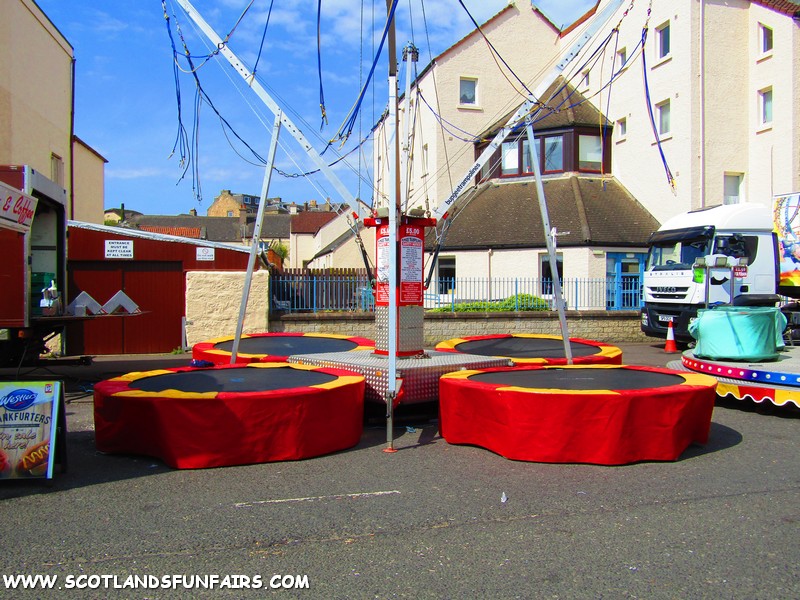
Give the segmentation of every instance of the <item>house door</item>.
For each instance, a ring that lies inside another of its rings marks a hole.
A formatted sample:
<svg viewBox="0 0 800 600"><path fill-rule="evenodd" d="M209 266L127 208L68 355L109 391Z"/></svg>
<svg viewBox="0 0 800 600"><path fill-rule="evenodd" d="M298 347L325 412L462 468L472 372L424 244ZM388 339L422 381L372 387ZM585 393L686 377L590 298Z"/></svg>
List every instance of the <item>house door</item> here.
<svg viewBox="0 0 800 600"><path fill-rule="evenodd" d="M641 306L641 274L643 270L646 254L640 253L607 253L607 310L638 310Z"/></svg>

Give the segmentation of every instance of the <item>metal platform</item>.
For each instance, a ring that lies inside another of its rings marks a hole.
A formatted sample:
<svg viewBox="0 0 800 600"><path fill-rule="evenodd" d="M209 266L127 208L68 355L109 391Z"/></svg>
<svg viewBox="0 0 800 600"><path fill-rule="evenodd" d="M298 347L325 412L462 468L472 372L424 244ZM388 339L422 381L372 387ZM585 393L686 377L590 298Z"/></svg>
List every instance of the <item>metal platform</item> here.
<svg viewBox="0 0 800 600"><path fill-rule="evenodd" d="M754 362L742 361L719 361L695 357L691 350L684 351L679 361L670 361L667 366L672 369L699 372L714 376L718 381L717 393L719 397L731 396L739 400L749 400L759 403L767 401L778 406L790 404L800 408L800 347L792 346L785 349L775 361Z"/></svg>
<svg viewBox="0 0 800 600"><path fill-rule="evenodd" d="M397 358L397 376L403 379L403 394L401 404L409 404L438 401L439 379L444 374L464 369L482 369L494 367L510 366L510 360L502 358L455 354L450 352L441 352L430 350L419 356ZM375 354L372 350L299 355L288 356L287 362L292 363L346 369L356 372L364 376L366 381L365 400L374 403L383 403L388 389L388 357Z"/></svg>

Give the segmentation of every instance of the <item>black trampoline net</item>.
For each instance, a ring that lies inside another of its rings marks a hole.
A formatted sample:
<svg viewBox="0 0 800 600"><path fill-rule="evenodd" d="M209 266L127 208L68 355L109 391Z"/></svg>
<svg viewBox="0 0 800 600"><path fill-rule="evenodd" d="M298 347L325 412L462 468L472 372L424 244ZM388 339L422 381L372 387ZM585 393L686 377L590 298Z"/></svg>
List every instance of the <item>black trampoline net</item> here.
<svg viewBox="0 0 800 600"><path fill-rule="evenodd" d="M590 390L629 390L655 388L679 385L686 380L680 375L657 372L619 368L572 368L568 369L548 368L503 371L480 373L469 376L469 380L489 384L513 386L535 389L557 389L581 391Z"/></svg>
<svg viewBox="0 0 800 600"><path fill-rule="evenodd" d="M338 379L335 375L320 372L295 369L290 367L266 368L244 367L240 368L207 369L161 374L135 380L128 384L130 388L151 392L162 392L169 389L192 393L221 392L246 392L269 391L323 384Z"/></svg>

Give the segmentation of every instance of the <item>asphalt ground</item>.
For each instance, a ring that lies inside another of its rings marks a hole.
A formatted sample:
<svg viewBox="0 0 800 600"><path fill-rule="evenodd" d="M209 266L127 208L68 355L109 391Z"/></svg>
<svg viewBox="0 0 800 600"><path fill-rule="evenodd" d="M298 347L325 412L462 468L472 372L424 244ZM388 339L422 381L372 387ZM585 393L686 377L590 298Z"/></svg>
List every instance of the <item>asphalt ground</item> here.
<svg viewBox="0 0 800 600"><path fill-rule="evenodd" d="M738 403L717 404L708 445L691 447L675 462L648 462L616 467L515 462L478 447L450 445L439 436L435 412L418 407L398 414L394 454L383 453L387 434L379 417L369 419L357 448L310 460L199 470L174 470L148 457L98 454L94 446L91 383L123 373L187 364L190 356L99 357L92 365L0 372L3 379L63 379L67 393L67 471L48 481L0 481L0 575L58 575L57 589L11 590L0 580L0 598L254 598L271 595L308 598L800 598L800 411ZM664 366L678 355L664 353L661 345L621 344L625 363ZM172 576L219 576L216 589L184 588L180 577L174 587ZM271 589L274 576L309 584L307 589ZM261 577L262 590L230 588L246 580L232 576ZM139 576L140 588L120 587L133 584L132 576Z"/></svg>

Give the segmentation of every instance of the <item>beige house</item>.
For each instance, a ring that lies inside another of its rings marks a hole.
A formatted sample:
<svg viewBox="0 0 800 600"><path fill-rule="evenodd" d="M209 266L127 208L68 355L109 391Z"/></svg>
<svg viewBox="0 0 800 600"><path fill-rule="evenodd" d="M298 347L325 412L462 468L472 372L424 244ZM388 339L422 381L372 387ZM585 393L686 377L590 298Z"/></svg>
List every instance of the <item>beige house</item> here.
<svg viewBox="0 0 800 600"><path fill-rule="evenodd" d="M235 195L231 190L222 190L209 207L206 214L210 217L239 217L242 208L248 216L255 216L257 212L261 197L252 195L236 193ZM268 198L265 212L286 212L281 204L281 198Z"/></svg>
<svg viewBox="0 0 800 600"><path fill-rule="evenodd" d="M0 27L0 110L0 164L27 165L66 191L68 218L103 223L103 166L106 160L78 138L73 136L74 62L73 48L33 0L7 0L3 3Z"/></svg>
<svg viewBox="0 0 800 600"><path fill-rule="evenodd" d="M562 74L571 92L538 99L546 105L534 125L541 164L552 225L557 228L559 272L567 278L635 277L641 272L648 232L670 217L693 208L743 200L770 203L773 194L800 191L800 109L795 101L800 85L797 65L800 54L800 4L783 0L733 0L723 3L706 0L653 0L651 4L601 0L574 24L560 32L529 1L517 0L481 26L483 33L513 70L501 69L478 30L463 38L425 67L399 105L400 145L412 149L409 169L401 169L406 206L432 210L446 199L497 130L525 100L524 84L533 91L562 54L585 32L591 20L611 3L619 7L582 53ZM509 211L512 204L523 211L538 200L523 131L517 130L466 187L462 197L471 196L462 219L455 220L439 256L439 277L551 277L543 233L531 228L511 243L508 231L520 232L519 219L537 219L536 215ZM385 205L389 187L386 121L378 129L374 163L376 203ZM583 103L597 111L595 133L576 113ZM636 216L635 223L627 223L622 236L614 234L615 215ZM416 110L410 143L405 128L407 106ZM600 295L597 308L610 301Z"/></svg>
<svg viewBox="0 0 800 600"><path fill-rule="evenodd" d="M353 228L359 226L359 233L371 263L374 262L375 245L374 230L361 227L351 218L351 209L344 209L337 212L325 211L304 211L292 216L290 247L290 266L294 268L306 267L313 269L346 268L364 269L365 265L361 250L355 239ZM361 214L369 214L369 207L362 204L360 208Z"/></svg>
<svg viewBox="0 0 800 600"><path fill-rule="evenodd" d="M73 150L74 196L77 200L74 205L72 219L85 222L101 224L105 221L104 199L105 195L105 169L106 159L77 136L73 136Z"/></svg>
<svg viewBox="0 0 800 600"><path fill-rule="evenodd" d="M614 41L616 53L610 52L589 71L588 83L582 90L615 124L611 171L661 222L684 211L724 203L747 201L770 205L772 195L800 191L800 106L796 101L800 87L800 3L781 0L731 0L725 3L689 0L654 0L648 22L646 3L637 3L620 24L618 40ZM619 70L624 57L626 66L610 88L599 90L611 72ZM647 82L657 135L653 131L643 91ZM674 179L674 191L668 181L659 146ZM640 45L643 25L649 26L643 52ZM610 24L617 23L628 6L626 2ZM568 44L581 27L563 40ZM609 1L601 0L600 9ZM598 38L606 36L610 26Z"/></svg>
<svg viewBox="0 0 800 600"><path fill-rule="evenodd" d="M490 49L478 31L474 31L434 58L418 75L409 98L401 98L398 114L401 130L408 115L408 108L415 112L415 125L411 136L401 135L401 147L411 148L412 162L410 180L403 185L407 190L407 208L433 209L451 194L453 181L466 173L475 158L470 134L477 134L514 109L523 98L519 93L521 85L506 72L498 70ZM536 7L525 1L512 2L482 26L482 31L515 72L528 84L545 69L558 50L559 31ZM387 153L389 132L384 119L376 132L373 162L375 186L374 197L376 206L385 206L391 181ZM399 81L401 95L406 81ZM453 124L443 128L442 123Z"/></svg>

